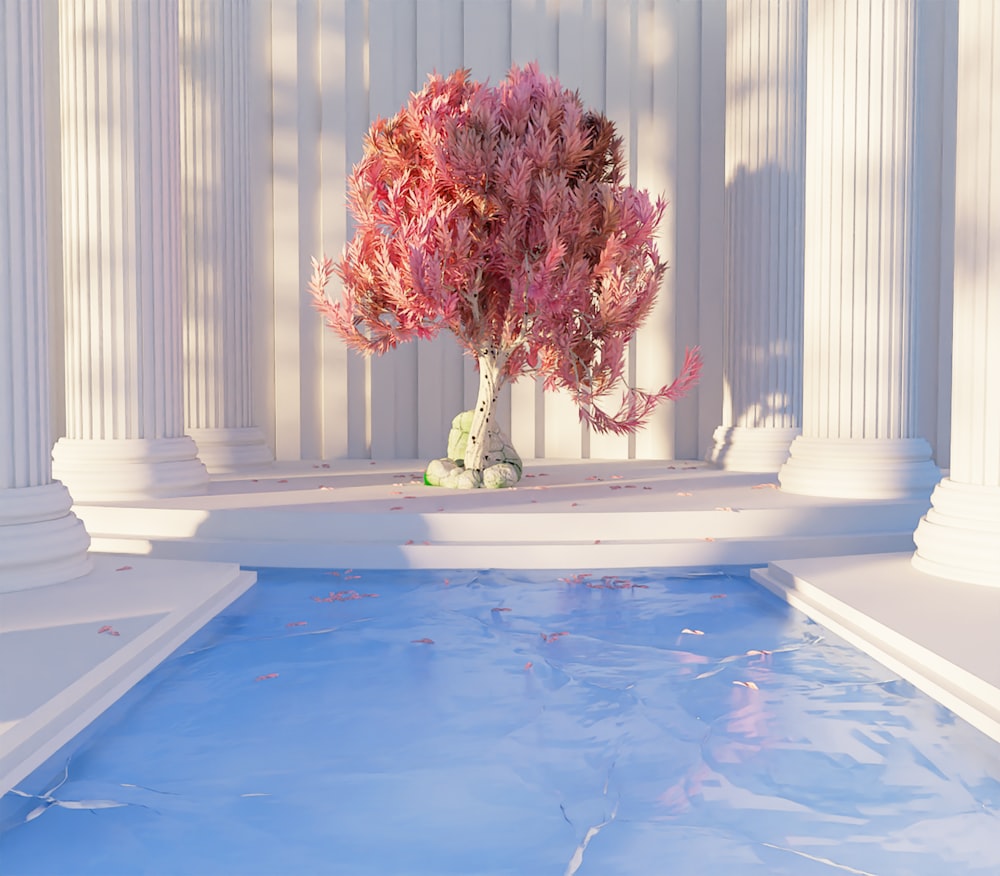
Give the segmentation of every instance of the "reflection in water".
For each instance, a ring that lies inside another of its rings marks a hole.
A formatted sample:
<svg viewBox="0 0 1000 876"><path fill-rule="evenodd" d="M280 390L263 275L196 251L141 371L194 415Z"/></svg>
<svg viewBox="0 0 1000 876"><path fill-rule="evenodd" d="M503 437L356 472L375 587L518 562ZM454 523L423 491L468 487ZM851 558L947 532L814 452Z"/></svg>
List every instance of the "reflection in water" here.
<svg viewBox="0 0 1000 876"><path fill-rule="evenodd" d="M702 874L726 868L733 874L994 874L1000 871L1000 747L866 657L734 572L673 577L660 570L640 574L487 572L382 572L346 573L264 570L257 586L215 620L110 712L95 737L2 800L0 854L5 873L86 873L613 874Z"/></svg>

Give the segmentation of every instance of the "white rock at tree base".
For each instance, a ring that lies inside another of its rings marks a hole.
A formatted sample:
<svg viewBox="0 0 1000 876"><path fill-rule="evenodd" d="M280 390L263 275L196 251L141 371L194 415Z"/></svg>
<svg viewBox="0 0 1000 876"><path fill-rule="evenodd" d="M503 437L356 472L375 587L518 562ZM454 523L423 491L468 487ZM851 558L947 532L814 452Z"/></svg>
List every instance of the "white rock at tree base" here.
<svg viewBox="0 0 1000 876"><path fill-rule="evenodd" d="M510 487L517 483L520 477L520 472L513 464L506 462L500 462L484 469L483 474L483 486L489 488L499 488Z"/></svg>
<svg viewBox="0 0 1000 876"><path fill-rule="evenodd" d="M489 488L502 488L514 486L520 479L522 470L521 459L500 429L492 429L487 436L487 452L495 459L499 457L498 461L484 467L482 474L464 468L464 458L474 413L470 410L456 415L452 422L448 440L448 458L434 459L429 463L425 472L424 480L427 485L458 489L471 489L483 486Z"/></svg>

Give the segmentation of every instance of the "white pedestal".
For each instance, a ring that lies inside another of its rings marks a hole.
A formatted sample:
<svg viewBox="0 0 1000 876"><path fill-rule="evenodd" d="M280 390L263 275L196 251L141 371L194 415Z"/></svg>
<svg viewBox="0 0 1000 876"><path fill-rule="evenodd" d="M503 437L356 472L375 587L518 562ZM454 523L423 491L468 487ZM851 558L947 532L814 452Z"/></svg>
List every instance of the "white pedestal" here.
<svg viewBox="0 0 1000 876"><path fill-rule="evenodd" d="M70 510L72 503L69 493L61 483L51 482L40 486L0 490L0 593L30 589L64 582L87 574L93 567L87 552L91 541L83 524Z"/></svg>
<svg viewBox="0 0 1000 876"><path fill-rule="evenodd" d="M798 494L861 499L894 499L929 497L941 474L931 458L931 446L923 439L835 439L800 436L792 442L788 461L779 469L778 478L782 490Z"/></svg>
<svg viewBox="0 0 1000 876"><path fill-rule="evenodd" d="M197 444L198 457L211 473L234 473L253 469L258 470L273 464L273 455L261 430L255 427L241 428L212 428L198 429L189 427L186 432Z"/></svg>
<svg viewBox="0 0 1000 876"><path fill-rule="evenodd" d="M76 502L90 504L205 494L209 476L198 456L198 449L192 437L184 436L179 438L86 440L60 439L53 448L53 472L59 479L73 482L73 495Z"/></svg>
<svg viewBox="0 0 1000 876"><path fill-rule="evenodd" d="M802 431L797 428L758 428L735 426L720 426L714 431L713 444L706 459L726 470L749 472L775 472L788 460L791 444Z"/></svg>
<svg viewBox="0 0 1000 876"><path fill-rule="evenodd" d="M923 572L958 581L1000 587L1000 487L956 483L944 478L935 489L931 497L932 507L919 525L914 536L917 550L912 559L913 566Z"/></svg>

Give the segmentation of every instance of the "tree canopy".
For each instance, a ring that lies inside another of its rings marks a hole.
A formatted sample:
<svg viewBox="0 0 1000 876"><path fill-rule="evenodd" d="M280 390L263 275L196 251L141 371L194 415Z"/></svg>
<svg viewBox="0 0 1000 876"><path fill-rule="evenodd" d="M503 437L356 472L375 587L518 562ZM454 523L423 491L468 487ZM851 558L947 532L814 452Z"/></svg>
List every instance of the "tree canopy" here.
<svg viewBox="0 0 1000 876"><path fill-rule="evenodd" d="M355 219L355 233L339 260L315 260L310 290L317 310L350 347L365 354L381 354L398 344L449 329L471 356L491 359L498 375L496 388L530 373L542 377L546 389L568 389L579 407L581 418L597 430L624 434L640 427L660 400L681 398L698 379L702 363L697 348L688 350L679 377L656 391L629 388L625 376L628 343L652 308L665 268L653 239L666 203L625 184L622 141L605 115L586 110L578 96L532 65L514 68L495 88L472 80L466 70L431 77L393 118L376 120L366 137L363 156L349 178L349 207ZM325 288L334 273L343 281L341 300L330 302Z"/></svg>

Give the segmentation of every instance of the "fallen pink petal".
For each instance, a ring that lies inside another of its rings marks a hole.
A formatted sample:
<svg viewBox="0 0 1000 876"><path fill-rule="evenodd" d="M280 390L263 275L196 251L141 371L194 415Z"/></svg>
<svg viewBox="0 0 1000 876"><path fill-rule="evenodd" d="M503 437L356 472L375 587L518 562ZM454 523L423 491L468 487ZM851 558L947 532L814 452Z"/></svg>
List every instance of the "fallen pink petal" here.
<svg viewBox="0 0 1000 876"><path fill-rule="evenodd" d="M568 632L562 631L548 634L542 633L541 636L545 642L553 642L560 638L568 635Z"/></svg>

